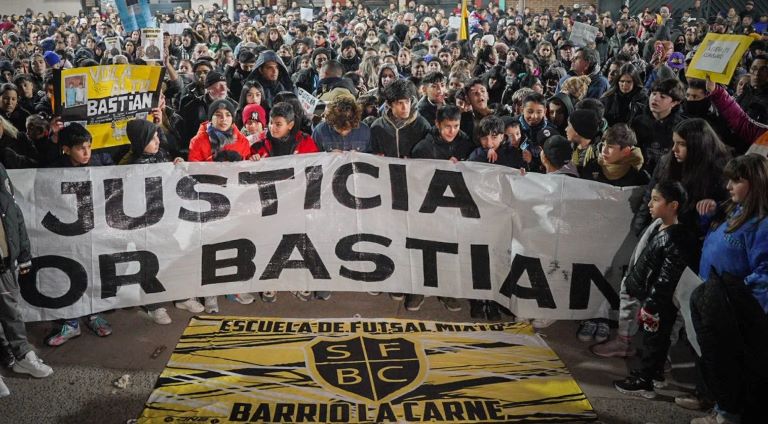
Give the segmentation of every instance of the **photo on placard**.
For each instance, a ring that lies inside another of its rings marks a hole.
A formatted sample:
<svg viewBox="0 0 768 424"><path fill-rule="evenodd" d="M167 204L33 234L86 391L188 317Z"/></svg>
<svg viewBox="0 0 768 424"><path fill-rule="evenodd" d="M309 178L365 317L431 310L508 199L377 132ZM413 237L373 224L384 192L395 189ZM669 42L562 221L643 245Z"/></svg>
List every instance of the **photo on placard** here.
<svg viewBox="0 0 768 424"><path fill-rule="evenodd" d="M85 74L78 74L65 77L64 79L65 95L65 107L69 108L84 105L87 100L87 80Z"/></svg>

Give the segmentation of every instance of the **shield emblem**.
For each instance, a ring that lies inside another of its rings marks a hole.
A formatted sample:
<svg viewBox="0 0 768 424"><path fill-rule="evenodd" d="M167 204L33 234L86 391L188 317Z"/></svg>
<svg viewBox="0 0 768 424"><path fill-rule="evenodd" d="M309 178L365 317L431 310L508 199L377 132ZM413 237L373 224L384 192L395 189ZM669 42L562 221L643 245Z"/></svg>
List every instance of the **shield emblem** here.
<svg viewBox="0 0 768 424"><path fill-rule="evenodd" d="M401 336L373 335L366 334L335 338L331 337L318 337L306 347L307 366L313 379L327 390L368 403L376 403L387 402L418 387L424 379L427 367L426 358L422 347L418 342Z"/></svg>

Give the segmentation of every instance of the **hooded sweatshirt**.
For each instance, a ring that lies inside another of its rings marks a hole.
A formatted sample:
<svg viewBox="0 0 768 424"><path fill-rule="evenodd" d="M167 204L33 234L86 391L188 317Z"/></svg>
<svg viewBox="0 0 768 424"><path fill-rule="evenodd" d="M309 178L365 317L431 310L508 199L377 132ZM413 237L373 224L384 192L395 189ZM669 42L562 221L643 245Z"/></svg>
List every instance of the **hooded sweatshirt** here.
<svg viewBox="0 0 768 424"><path fill-rule="evenodd" d="M282 60L273 50L267 50L260 53L255 65L255 68L246 79L250 81L257 81L262 85L264 93L264 101L262 102L265 107L267 114L273 105L274 98L280 91L286 91L295 92L295 86L291 79L287 69ZM261 73L261 67L265 64L271 61L278 64L279 72L277 81L270 81L265 79Z"/></svg>

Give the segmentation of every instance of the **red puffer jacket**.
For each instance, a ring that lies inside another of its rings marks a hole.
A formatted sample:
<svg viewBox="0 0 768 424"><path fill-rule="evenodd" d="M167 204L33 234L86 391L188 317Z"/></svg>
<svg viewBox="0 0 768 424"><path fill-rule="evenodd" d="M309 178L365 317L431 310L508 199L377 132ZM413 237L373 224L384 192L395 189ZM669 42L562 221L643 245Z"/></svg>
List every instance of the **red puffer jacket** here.
<svg viewBox="0 0 768 424"><path fill-rule="evenodd" d="M204 122L199 128L197 135L191 139L190 143L188 159L191 162L213 161L215 155L212 151L210 140L207 130L211 122ZM235 141L221 148L222 151L233 151L238 153L242 156L243 160L251 158L251 153L250 144L247 138L233 125Z"/></svg>
<svg viewBox="0 0 768 424"><path fill-rule="evenodd" d="M290 150L292 154L314 153L319 152L319 148L313 138L309 135L298 130ZM273 141L267 135L267 131L263 131L260 136L259 141L252 146L252 154L258 154L261 158L275 156L272 145Z"/></svg>

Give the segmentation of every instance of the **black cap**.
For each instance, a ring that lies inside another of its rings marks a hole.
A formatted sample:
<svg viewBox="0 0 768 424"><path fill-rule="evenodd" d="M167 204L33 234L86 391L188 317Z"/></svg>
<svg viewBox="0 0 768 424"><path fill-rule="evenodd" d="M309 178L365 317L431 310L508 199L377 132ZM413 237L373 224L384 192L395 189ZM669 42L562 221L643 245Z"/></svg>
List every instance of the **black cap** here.
<svg viewBox="0 0 768 424"><path fill-rule="evenodd" d="M625 40L625 44L628 43L630 43L639 44L638 39L636 36L630 36Z"/></svg>
<svg viewBox="0 0 768 424"><path fill-rule="evenodd" d="M255 63L257 58L256 59L256 55L252 52L248 50L244 50L239 53L239 54L237 58L238 62L241 63Z"/></svg>
<svg viewBox="0 0 768 424"><path fill-rule="evenodd" d="M575 46L572 41L568 40L566 40L559 48L560 50L568 48L574 48Z"/></svg>
<svg viewBox="0 0 768 424"><path fill-rule="evenodd" d="M207 88L219 82L226 82L226 80L225 76L220 73L216 71L212 71L207 74L205 82L205 87Z"/></svg>
<svg viewBox="0 0 768 424"><path fill-rule="evenodd" d="M211 104L208 109L208 117L209 121L211 120L216 111L221 110L219 109L224 109L228 110L234 119L235 113L235 106L229 100L225 99L220 99L222 100L217 100L212 103Z"/></svg>

